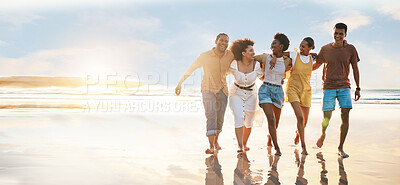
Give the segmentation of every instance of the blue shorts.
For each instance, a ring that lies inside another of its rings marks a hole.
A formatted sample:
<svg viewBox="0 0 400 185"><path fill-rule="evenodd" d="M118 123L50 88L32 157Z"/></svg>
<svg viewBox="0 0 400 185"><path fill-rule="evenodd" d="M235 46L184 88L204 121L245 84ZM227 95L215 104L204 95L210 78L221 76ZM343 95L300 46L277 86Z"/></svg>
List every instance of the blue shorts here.
<svg viewBox="0 0 400 185"><path fill-rule="evenodd" d="M278 108L282 108L283 107L284 99L284 95L283 91L282 86L276 86L264 84L259 88L258 95L259 99L259 103L260 105L264 103L270 103L274 105L274 106Z"/></svg>
<svg viewBox="0 0 400 185"><path fill-rule="evenodd" d="M343 88L341 89L327 89L323 90L323 95L324 93L323 100L323 106L322 110L325 111L335 110L336 103L335 99L337 98L339 102L340 108L352 108L352 103L351 99L350 88Z"/></svg>

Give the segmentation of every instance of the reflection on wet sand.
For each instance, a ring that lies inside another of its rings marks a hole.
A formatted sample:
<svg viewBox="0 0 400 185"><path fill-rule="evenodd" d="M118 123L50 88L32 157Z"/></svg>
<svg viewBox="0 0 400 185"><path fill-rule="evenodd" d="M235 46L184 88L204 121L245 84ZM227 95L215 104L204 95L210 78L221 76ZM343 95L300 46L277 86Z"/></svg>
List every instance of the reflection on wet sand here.
<svg viewBox="0 0 400 185"><path fill-rule="evenodd" d="M295 184L298 185L307 185L308 183L307 179L304 178L304 166L307 155L303 155L302 153L301 160L299 156L299 151L296 149L294 153L295 153L296 162L295 160L295 162L298 168L298 171Z"/></svg>
<svg viewBox="0 0 400 185"><path fill-rule="evenodd" d="M319 161L317 162L321 164L320 181L321 185L326 185L328 184L328 180L326 176L326 175L328 172L325 167L325 158L324 160L323 155L320 151L316 156ZM344 168L343 159L344 158L340 157L338 158L339 170L339 185L347 185L348 183L347 179L347 175Z"/></svg>
<svg viewBox="0 0 400 185"><path fill-rule="evenodd" d="M347 185L348 183L347 179L347 175L345 171L343 162L343 158L339 157L338 159L339 167L339 185Z"/></svg>
<svg viewBox="0 0 400 185"><path fill-rule="evenodd" d="M320 184L322 185L326 185L328 184L328 180L326 176L326 174L329 172L326 170L325 163L325 158L324 160L322 152L320 152L316 154L318 161L321 165L320 180Z"/></svg>
<svg viewBox="0 0 400 185"><path fill-rule="evenodd" d="M247 155L246 153L242 153L237 155L238 160L236 168L234 171L234 185L242 185L259 184L260 180L261 182L262 180L261 174L256 174L256 176L252 176L254 175L252 171L248 168L250 168L250 162L247 157Z"/></svg>
<svg viewBox="0 0 400 185"><path fill-rule="evenodd" d="M207 167L206 170L206 175L205 184L208 185L223 185L223 176L221 170L221 166L219 163L217 154L214 154L207 158L206 157L205 163Z"/></svg>
<svg viewBox="0 0 400 185"><path fill-rule="evenodd" d="M280 158L279 156L275 155L271 155L271 148L273 147L268 147L267 150L268 150L268 154L269 160L270 170L268 172L268 178L267 183L264 184L267 185L280 185L281 183L279 181L279 175L277 169L278 162Z"/></svg>

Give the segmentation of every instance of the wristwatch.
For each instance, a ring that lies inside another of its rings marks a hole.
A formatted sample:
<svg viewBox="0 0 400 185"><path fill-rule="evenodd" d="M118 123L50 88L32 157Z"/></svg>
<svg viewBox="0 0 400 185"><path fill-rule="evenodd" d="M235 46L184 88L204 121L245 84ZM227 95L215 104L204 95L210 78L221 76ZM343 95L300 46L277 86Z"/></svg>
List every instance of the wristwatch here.
<svg viewBox="0 0 400 185"><path fill-rule="evenodd" d="M361 91L361 88L359 87L357 87L356 90Z"/></svg>

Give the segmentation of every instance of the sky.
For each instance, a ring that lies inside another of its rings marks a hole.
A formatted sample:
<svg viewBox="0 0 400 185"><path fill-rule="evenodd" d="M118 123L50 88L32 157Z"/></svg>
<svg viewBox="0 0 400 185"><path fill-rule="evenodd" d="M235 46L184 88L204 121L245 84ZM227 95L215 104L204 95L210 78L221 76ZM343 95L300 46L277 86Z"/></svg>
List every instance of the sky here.
<svg viewBox="0 0 400 185"><path fill-rule="evenodd" d="M400 1L391 0L353 0L349 2L345 0L327 0L323 1L311 0L226 1L222 0L191 1L177 0L170 1L152 0L115 0L111 1L101 0L15 0L0 3L0 76L61 76L113 78L145 81L164 84L173 88L189 65L202 53L212 48L217 34L223 32L229 35L230 43L237 39L249 38L255 41L254 47L257 54L270 52L269 46L276 32L285 33L290 40L289 50L297 49L303 37L311 36L315 40L316 48L312 51L318 53L322 46L333 41L332 27L338 22L345 22L348 26L347 42L355 46L361 59L359 66L361 79L360 84L363 89L400 89L400 79L397 75L400 70L400 52L396 52L400 38ZM185 83L187 87L200 87L202 70L198 70ZM349 79L354 83L352 72ZM314 74L321 74L320 69Z"/></svg>

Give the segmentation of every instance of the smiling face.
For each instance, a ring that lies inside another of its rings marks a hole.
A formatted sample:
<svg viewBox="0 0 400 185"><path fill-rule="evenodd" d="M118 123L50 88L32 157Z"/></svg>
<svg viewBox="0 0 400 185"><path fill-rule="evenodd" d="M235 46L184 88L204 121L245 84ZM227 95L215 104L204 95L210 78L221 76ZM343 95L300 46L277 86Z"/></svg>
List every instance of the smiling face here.
<svg viewBox="0 0 400 185"><path fill-rule="evenodd" d="M278 54L276 53L282 52L283 48L283 44L280 43L279 40L276 39L275 38L271 44L271 49L273 53L274 54Z"/></svg>
<svg viewBox="0 0 400 185"><path fill-rule="evenodd" d="M242 60L244 60L253 61L254 59L255 54L253 46L249 45L248 46L247 48L246 48L244 52L242 52Z"/></svg>
<svg viewBox="0 0 400 185"><path fill-rule="evenodd" d="M343 41L346 36L345 29L339 29L335 28L334 31L334 39L336 43L343 43Z"/></svg>
<svg viewBox="0 0 400 185"><path fill-rule="evenodd" d="M218 39L218 40L215 41L216 45L216 49L220 52L225 52L226 49L228 45L229 39L226 35L220 35Z"/></svg>
<svg viewBox="0 0 400 185"><path fill-rule="evenodd" d="M308 46L309 43L307 41L303 40L300 44L299 49L300 49L300 53L301 55L305 55L305 56L309 55L310 51L310 50L313 48Z"/></svg>

